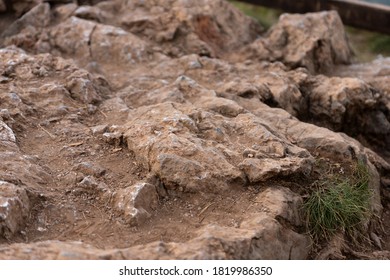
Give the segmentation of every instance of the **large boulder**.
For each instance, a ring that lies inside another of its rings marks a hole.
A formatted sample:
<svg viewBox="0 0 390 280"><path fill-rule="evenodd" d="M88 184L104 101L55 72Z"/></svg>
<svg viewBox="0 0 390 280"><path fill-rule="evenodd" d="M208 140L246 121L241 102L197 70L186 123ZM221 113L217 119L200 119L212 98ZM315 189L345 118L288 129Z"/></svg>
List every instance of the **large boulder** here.
<svg viewBox="0 0 390 280"><path fill-rule="evenodd" d="M122 54L122 58L126 61L137 61L143 54L144 50L139 50L142 41L150 41L157 45L154 51L158 51L170 56L180 56L191 53L210 56L218 56L227 51L233 50L253 41L262 29L258 23L235 9L228 3L222 0L215 1L203 0L188 4L182 1L161 0L155 1L130 2L126 1L104 1L93 7L78 8L70 3L67 8L59 7L55 10L56 17L52 19L52 24L43 30L36 25L43 25L36 19L32 25L27 19L45 18L44 23L50 22L50 16L41 8L49 4L41 4L24 15L11 30L18 32L8 31L2 36L6 45L12 43L37 52L58 50L66 54L73 50L81 51L96 42L97 48L106 48L101 53L95 52L95 59L100 55L107 56L106 51L116 56ZM22 6L17 10L24 11L36 5L30 2L20 1ZM97 22L101 22L103 26L97 25L96 41L90 36ZM83 53L79 53L78 58L83 61ZM81 19L69 19L73 16ZM88 22L81 21L88 18ZM62 22L57 23L60 18ZM114 12L115 16L109 12ZM62 44L58 45L61 40Z"/></svg>
<svg viewBox="0 0 390 280"><path fill-rule="evenodd" d="M283 14L276 25L272 27L265 37L259 38L244 50L244 55L252 59L256 59L274 61L280 61L290 68L305 67L312 73L325 72L331 70L335 65L342 64L347 64L351 63L352 53L340 18L336 11L326 11L328 12L310 13L302 15L298 14Z"/></svg>
<svg viewBox="0 0 390 280"><path fill-rule="evenodd" d="M282 136L265 126L260 119L251 114L245 113L240 114L235 117L226 117L209 111L205 111L185 104L167 102L156 105L141 107L129 114L129 121L122 129L127 146L136 155L137 159L144 167L160 177L168 189L176 189L193 192L204 191L218 192L231 187L241 187L249 183L254 183L278 176L286 176L296 173L309 174L313 159L308 152L291 144Z"/></svg>
<svg viewBox="0 0 390 280"><path fill-rule="evenodd" d="M217 0L218 1L202 0L189 3L184 1L160 0L159 1L125 2L121 8L122 16L120 20L121 25L126 29L143 37L145 37L161 45L167 54L177 56L188 53L196 53L201 55L214 56L220 55L226 51L233 50L246 44L252 41L262 29L260 25L253 20L245 16L225 1Z"/></svg>

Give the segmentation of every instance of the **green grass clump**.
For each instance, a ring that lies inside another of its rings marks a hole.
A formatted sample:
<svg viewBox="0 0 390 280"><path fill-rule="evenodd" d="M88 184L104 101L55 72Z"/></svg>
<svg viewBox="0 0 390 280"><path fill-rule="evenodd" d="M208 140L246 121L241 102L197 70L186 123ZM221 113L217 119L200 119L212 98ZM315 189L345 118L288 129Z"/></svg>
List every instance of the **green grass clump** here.
<svg viewBox="0 0 390 280"><path fill-rule="evenodd" d="M370 50L375 53L379 53L386 56L390 55L390 37L389 35L375 34L377 35L373 35L371 38Z"/></svg>
<svg viewBox="0 0 390 280"><path fill-rule="evenodd" d="M385 34L378 33L350 27L346 27L346 31L349 39L350 44L356 55L357 62L369 62L374 59L379 55L386 56L390 56L390 36Z"/></svg>
<svg viewBox="0 0 390 280"><path fill-rule="evenodd" d="M306 219L306 224L310 234L317 240L324 238L327 240L337 232L341 231L346 233L350 236L356 236L356 233L363 229L363 225L368 219L370 212L370 204L371 192L369 188L369 182L370 176L369 172L364 164L358 163L354 169L352 175L348 178L326 178L316 183L317 189L312 193L303 206Z"/></svg>

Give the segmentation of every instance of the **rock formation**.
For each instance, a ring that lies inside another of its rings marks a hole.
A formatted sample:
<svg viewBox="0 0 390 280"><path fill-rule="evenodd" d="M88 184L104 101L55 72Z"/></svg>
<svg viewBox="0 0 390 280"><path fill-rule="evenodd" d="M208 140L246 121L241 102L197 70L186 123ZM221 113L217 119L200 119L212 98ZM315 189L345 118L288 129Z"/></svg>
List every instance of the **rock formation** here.
<svg viewBox="0 0 390 280"><path fill-rule="evenodd" d="M351 65L352 54L340 19L336 12L300 15L285 15L267 32L256 22L223 0L182 1L178 0L136 1L114 0L110 1L13 1L12 7L0 0L0 11L11 11L19 17L0 32L0 237L0 259L277 259L342 258L345 253L361 258L387 258L390 240L380 229L381 217L389 216L390 156L390 113L388 79L389 60L385 59L364 65ZM304 227L302 205L320 171L318 163L323 161L338 173L348 175L355 161L363 162L371 174L369 185L372 195L370 203L371 217L364 226L372 241L364 243L365 253L344 243L333 251L326 247L318 253L312 247L313 241Z"/></svg>

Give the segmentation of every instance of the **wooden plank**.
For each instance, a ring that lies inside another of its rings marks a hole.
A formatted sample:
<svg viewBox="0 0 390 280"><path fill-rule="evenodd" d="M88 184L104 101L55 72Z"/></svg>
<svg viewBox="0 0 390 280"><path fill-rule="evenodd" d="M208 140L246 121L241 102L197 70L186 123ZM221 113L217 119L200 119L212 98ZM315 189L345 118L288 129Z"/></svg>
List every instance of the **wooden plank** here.
<svg viewBox="0 0 390 280"><path fill-rule="evenodd" d="M379 32L383 33L390 34L390 6L359 1L345 0L298 0L294 1L288 0L237 0L239 1L257 5L280 9L288 12L297 13L316 12L326 10L336 10L339 14L344 24Z"/></svg>

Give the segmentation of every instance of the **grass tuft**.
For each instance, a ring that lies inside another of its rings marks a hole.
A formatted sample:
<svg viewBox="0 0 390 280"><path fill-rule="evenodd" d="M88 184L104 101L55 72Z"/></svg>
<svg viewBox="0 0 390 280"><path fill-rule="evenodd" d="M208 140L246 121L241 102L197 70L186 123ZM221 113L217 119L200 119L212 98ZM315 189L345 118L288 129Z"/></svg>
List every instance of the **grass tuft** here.
<svg viewBox="0 0 390 280"><path fill-rule="evenodd" d="M366 166L362 163L358 163L354 168L351 176L347 178L342 178L339 176L329 177L321 180L315 183L316 189L306 201L303 206L308 230L315 240L324 239L328 240L337 232L342 231L352 237L358 232L363 230L363 226L369 217L370 213L370 204L371 192L369 188L369 183L370 175Z"/></svg>

